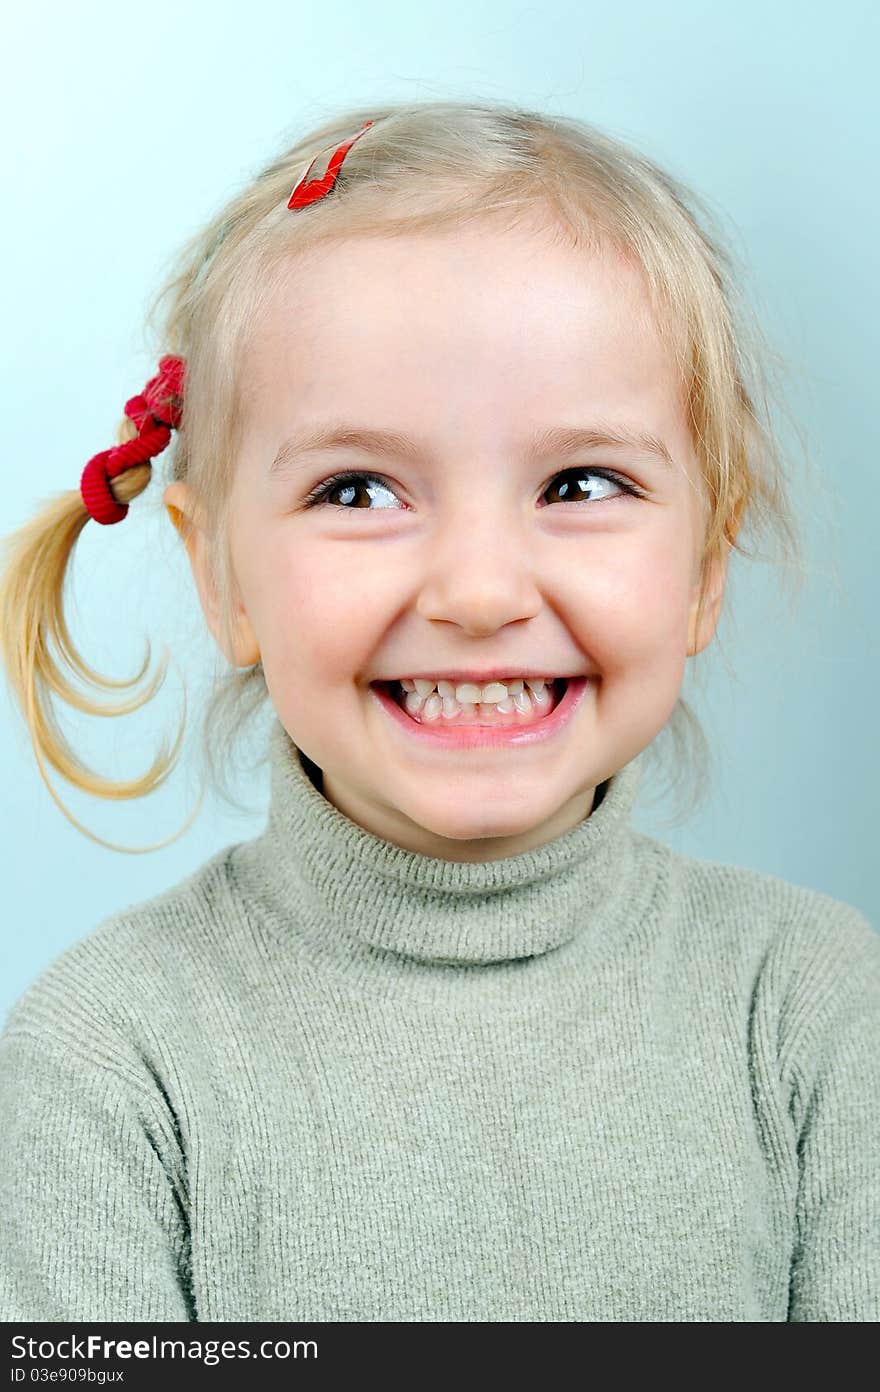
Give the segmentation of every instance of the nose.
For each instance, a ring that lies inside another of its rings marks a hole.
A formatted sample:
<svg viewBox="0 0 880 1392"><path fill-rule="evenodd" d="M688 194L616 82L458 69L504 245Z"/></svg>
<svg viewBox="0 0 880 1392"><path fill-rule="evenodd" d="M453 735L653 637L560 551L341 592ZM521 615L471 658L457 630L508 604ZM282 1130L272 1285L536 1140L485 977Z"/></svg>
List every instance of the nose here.
<svg viewBox="0 0 880 1392"><path fill-rule="evenodd" d="M541 597L536 579L533 554L514 521L500 521L497 509L493 516L474 518L472 513L453 519L428 544L428 559L416 606L419 615L428 621L453 623L472 636L486 636L512 622L535 617L541 606Z"/></svg>

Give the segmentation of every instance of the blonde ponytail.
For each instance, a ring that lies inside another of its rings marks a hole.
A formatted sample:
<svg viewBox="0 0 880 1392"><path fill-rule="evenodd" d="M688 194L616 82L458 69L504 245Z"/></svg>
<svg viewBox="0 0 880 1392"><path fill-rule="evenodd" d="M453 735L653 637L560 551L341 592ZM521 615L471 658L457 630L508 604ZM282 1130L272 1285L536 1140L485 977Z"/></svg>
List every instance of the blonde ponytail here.
<svg viewBox="0 0 880 1392"><path fill-rule="evenodd" d="M184 690L184 714L173 748L162 747L147 772L137 779L117 781L97 774L76 756L58 723L51 701L52 693L73 708L90 715L113 717L135 712L150 702L163 683L168 665L167 654L143 693L124 703L100 703L79 692L69 681L71 673L104 693L131 689L141 682L151 662L149 640L143 666L132 678L117 680L102 675L84 661L73 642L64 613L64 589L77 540L91 518L79 489L62 493L16 531L3 538L3 564L0 573L0 651L9 687L23 714L43 781L64 816L90 839L109 848L136 854L161 848L182 835L198 813L204 797L204 786L193 813L180 831L166 841L134 850L105 841L86 828L61 801L47 776L47 763L72 785L102 799L118 800L142 797L159 788L176 766L185 726L186 699ZM153 473L150 462L133 465L108 482L114 499L125 506L146 489ZM117 433L119 445L137 438L138 430L127 416Z"/></svg>

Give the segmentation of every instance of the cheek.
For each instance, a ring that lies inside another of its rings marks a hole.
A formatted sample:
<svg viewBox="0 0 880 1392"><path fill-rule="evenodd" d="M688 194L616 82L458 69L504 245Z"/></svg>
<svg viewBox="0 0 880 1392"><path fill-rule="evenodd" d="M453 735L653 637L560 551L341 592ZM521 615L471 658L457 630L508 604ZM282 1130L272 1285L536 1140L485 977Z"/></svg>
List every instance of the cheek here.
<svg viewBox="0 0 880 1392"><path fill-rule="evenodd" d="M574 599L581 617L585 649L611 668L638 662L652 665L685 658L690 597L690 561L687 546L659 538L652 544L645 544L645 537L634 539L632 547L622 546L618 537L612 551L602 557L596 549L589 565L583 568Z"/></svg>
<svg viewBox="0 0 880 1392"><path fill-rule="evenodd" d="M262 537L260 547L253 550L246 570L249 583L249 615L261 641L264 668L282 678L309 673L327 683L346 679L358 664L361 648L366 646L377 621L372 613L380 608L377 586L363 584L362 561L347 567L343 547L310 544L300 536L282 535Z"/></svg>

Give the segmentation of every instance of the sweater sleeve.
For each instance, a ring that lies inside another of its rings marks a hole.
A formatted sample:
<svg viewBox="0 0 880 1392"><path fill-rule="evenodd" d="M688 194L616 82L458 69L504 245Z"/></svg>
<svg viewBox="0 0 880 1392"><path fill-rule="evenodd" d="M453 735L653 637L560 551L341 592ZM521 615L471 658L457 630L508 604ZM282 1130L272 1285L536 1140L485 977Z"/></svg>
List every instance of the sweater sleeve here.
<svg viewBox="0 0 880 1392"><path fill-rule="evenodd" d="M0 1319L7 1321L194 1321L189 1274L189 1225L176 1155L180 1148L158 1087L136 1060L79 1039L72 1043L20 1021L14 1012L0 1040Z"/></svg>
<svg viewBox="0 0 880 1392"><path fill-rule="evenodd" d="M799 1163L795 1237L790 1274L789 1321L875 1322L880 1319L880 937L855 909L833 923L790 1005L791 1037L785 1041L785 1064L789 1084L790 1112Z"/></svg>

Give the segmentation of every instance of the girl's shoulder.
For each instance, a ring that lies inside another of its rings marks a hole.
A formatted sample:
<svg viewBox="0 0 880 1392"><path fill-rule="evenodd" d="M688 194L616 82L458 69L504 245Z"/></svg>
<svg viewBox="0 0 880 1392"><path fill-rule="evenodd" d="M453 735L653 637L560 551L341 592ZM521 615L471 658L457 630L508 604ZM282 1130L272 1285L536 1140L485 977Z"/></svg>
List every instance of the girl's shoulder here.
<svg viewBox="0 0 880 1392"><path fill-rule="evenodd" d="M775 934L786 933L803 936L808 939L842 935L863 942L880 938L863 912L851 903L820 890L744 865L689 855L639 831L632 832L638 856L654 863L654 868L670 887L680 910L698 917L726 921L745 928L743 919L767 927Z"/></svg>
<svg viewBox="0 0 880 1392"><path fill-rule="evenodd" d="M686 855L642 833L635 833L637 852L652 862L662 888L658 901L694 952L703 954L707 962L738 962L755 987L775 995L782 1014L788 1005L796 1013L807 1005L816 1009L823 1000L860 992L880 1012L880 934L859 907L827 893L751 867Z"/></svg>
<svg viewBox="0 0 880 1392"><path fill-rule="evenodd" d="M238 904L229 893L227 863L234 847L226 846L170 888L111 913L83 937L70 944L40 971L10 1008L1 1033L5 1039L23 1033L63 1047L77 1048L86 1040L131 1038L147 1020L160 1020L179 995L183 976L200 976L217 957L217 947L235 931Z"/></svg>

